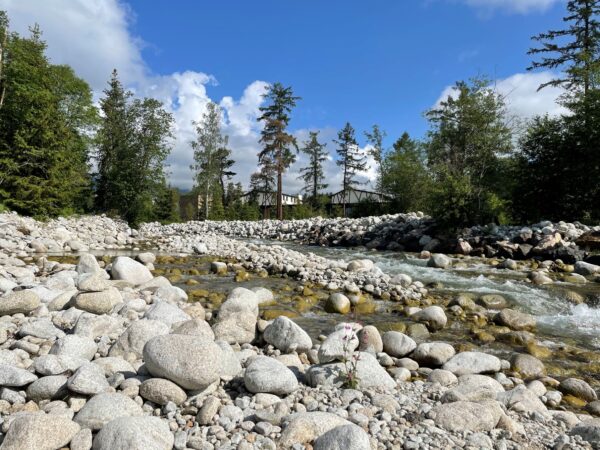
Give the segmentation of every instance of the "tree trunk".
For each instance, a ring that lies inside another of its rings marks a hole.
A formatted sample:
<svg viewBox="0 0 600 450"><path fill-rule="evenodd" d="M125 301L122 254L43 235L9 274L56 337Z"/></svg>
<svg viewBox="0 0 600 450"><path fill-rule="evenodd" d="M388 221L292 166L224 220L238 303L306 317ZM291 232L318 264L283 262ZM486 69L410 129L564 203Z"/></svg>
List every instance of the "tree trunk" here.
<svg viewBox="0 0 600 450"><path fill-rule="evenodd" d="M277 219L279 220L283 220L283 213L282 192L282 175L281 170L278 171L277 182L277 198L276 202L277 206Z"/></svg>

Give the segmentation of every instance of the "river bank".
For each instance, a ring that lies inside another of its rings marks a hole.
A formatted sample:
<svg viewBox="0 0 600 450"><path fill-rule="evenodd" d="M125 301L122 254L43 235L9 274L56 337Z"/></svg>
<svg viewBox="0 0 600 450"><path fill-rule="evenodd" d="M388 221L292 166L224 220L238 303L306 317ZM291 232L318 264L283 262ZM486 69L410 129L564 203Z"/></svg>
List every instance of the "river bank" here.
<svg viewBox="0 0 600 450"><path fill-rule="evenodd" d="M358 448L590 448L600 442L599 405L595 389L599 365L594 350L597 344L584 333L552 334L542 316L557 317L550 308L561 302L591 310L598 280L591 272L568 282L576 267L559 261L524 260L502 269L508 259L455 256L445 268L434 267L427 255L372 251L367 248L344 249L306 247L289 238L283 243L238 239L223 236L221 229L199 232L197 223L161 227L150 223L137 231L106 218L65 219L44 224L13 215L0 215L1 364L0 413L4 448L39 448L104 449L135 442L143 449ZM551 282L535 284L529 273L538 272ZM357 384L342 387L349 373L356 375ZM534 308L526 303L528 298L546 299ZM358 358L353 370L342 361Z"/></svg>

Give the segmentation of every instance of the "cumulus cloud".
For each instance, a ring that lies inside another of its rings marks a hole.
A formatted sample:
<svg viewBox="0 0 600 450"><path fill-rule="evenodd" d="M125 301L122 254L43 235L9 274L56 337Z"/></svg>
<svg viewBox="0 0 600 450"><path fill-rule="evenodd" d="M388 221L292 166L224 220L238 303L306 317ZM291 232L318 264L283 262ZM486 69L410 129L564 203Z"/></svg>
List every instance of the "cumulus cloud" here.
<svg viewBox="0 0 600 450"><path fill-rule="evenodd" d="M545 11L555 4L562 2L564 0L462 0L462 2L468 5L479 9L487 13L497 10L501 10L519 14L525 14L538 11Z"/></svg>
<svg viewBox="0 0 600 450"><path fill-rule="evenodd" d="M547 114L551 116L555 116L567 113L566 109L556 103L556 101L564 92L561 88L553 87L546 87L538 92L538 87L543 84L556 77L554 73L546 71L537 73L519 73L503 79L498 80L494 83L494 87L499 94L505 97L506 104L509 115L522 119L528 119L538 115L542 115ZM453 86L447 86L443 91L434 106L438 106L440 102L448 98L448 96L455 96L456 92Z"/></svg>

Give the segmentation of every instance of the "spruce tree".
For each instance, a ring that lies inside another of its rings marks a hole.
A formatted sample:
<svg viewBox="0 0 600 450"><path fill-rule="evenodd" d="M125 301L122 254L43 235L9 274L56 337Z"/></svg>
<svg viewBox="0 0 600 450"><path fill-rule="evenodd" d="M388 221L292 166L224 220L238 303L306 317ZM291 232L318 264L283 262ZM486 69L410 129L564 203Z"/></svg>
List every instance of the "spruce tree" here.
<svg viewBox="0 0 600 450"><path fill-rule="evenodd" d="M314 207L318 207L318 199L319 193L322 189L326 189L329 185L324 182L325 178L323 167L323 163L327 160L328 154L326 150L326 145L319 142L318 139L319 132L309 132L309 139L305 141L301 151L307 155L309 159L308 165L300 170L301 175L297 177L305 182L304 190L310 197Z"/></svg>
<svg viewBox="0 0 600 450"><path fill-rule="evenodd" d="M365 137L367 138L367 142L371 145L370 154L373 158L377 167L376 166L377 177L375 185L377 191L381 191L382 183L382 163L384 150L383 147L383 141L386 136L386 132L380 129L376 123L370 132L369 131L365 132Z"/></svg>
<svg viewBox="0 0 600 450"><path fill-rule="evenodd" d="M357 172L363 171L367 169L366 157L360 149L355 137L355 131L350 123L346 123L345 127L338 132L338 139L333 141L338 145L336 152L340 158L335 162L343 168L343 184L342 182L343 195L342 212L344 217L346 217L346 198L348 194L348 190L354 187L358 184L356 177Z"/></svg>
<svg viewBox="0 0 600 450"><path fill-rule="evenodd" d="M283 190L282 181L283 174L296 159L292 149L298 150L296 138L286 131L290 121L290 114L300 97L295 97L291 87L285 87L280 83L274 83L264 96L268 102L267 106L260 107L261 115L257 120L264 122L264 127L261 133L260 143L263 144L263 149L259 154L259 164L276 174L277 182L276 203L278 220L283 220L283 209L282 194Z"/></svg>
<svg viewBox="0 0 600 450"><path fill-rule="evenodd" d="M600 23L597 18L600 13L600 0L568 0L567 5L567 14L562 20L567 24L566 28L558 30L551 30L533 37L533 39L541 43L541 47L529 49L528 55L540 55L541 59L533 62L529 69L561 69L563 76L549 81L541 85L539 89L549 86L561 86L572 92L580 92L586 97L590 89L598 86L598 78L600 67L599 53L600 49Z"/></svg>

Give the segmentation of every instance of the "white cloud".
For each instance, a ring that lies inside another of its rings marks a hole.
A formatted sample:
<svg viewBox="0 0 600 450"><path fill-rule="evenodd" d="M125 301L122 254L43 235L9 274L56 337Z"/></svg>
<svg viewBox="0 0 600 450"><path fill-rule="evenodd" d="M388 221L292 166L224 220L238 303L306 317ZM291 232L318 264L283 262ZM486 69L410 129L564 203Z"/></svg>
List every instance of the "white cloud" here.
<svg viewBox="0 0 600 450"><path fill-rule="evenodd" d="M557 76L551 72L540 72L538 73L518 73L504 79L497 80L494 85L497 92L505 97L506 104L509 115L517 117L521 119L528 119L538 115L542 115L547 114L551 116L555 116L567 113L566 109L556 103L559 96L564 92L561 88L551 87L547 87L539 91L538 88L541 84L545 83ZM448 86L443 91L434 106L437 106L450 95L453 96L457 93L452 86Z"/></svg>
<svg viewBox="0 0 600 450"><path fill-rule="evenodd" d="M509 12L521 14L525 14L538 11L545 11L555 4L563 2L565 0L462 0L463 3L488 13L495 10L503 10Z"/></svg>
<svg viewBox="0 0 600 450"><path fill-rule="evenodd" d="M142 41L129 33L128 26L133 17L131 11L123 4L115 0L3 0L2 8L7 10L11 21L11 28L20 33L28 33L28 28L38 22L43 33L43 37L49 44L48 53L55 64L70 64L79 75L86 79L95 90L102 90L115 67L121 74L123 81L129 84L143 79L147 71L140 52Z"/></svg>
<svg viewBox="0 0 600 450"><path fill-rule="evenodd" d="M239 175L234 179L247 185L251 173L256 169L260 126L256 120L267 83L263 81L255 81L246 88L238 100L231 96L227 96L220 100L210 98L206 87L216 83L215 78L206 73L190 71L180 72L164 75L153 74L143 61L141 50L143 43L139 38L131 35L129 28L134 16L125 4L118 0L54 0L50 1L26 0L3 0L3 6L7 11L11 20L11 28L20 33L27 33L30 25L39 23L48 46L48 53L53 63L71 65L79 76L87 80L98 98L106 85L113 68L117 68L122 81L139 96L151 96L162 101L166 109L173 113L175 121L175 138L172 152L167 161L171 184L187 190L193 186L192 173L189 167L193 159L193 152L189 143L194 139L195 131L191 121L200 119L209 101L219 102L224 112L223 132L230 136L230 144L236 164L234 169Z"/></svg>

